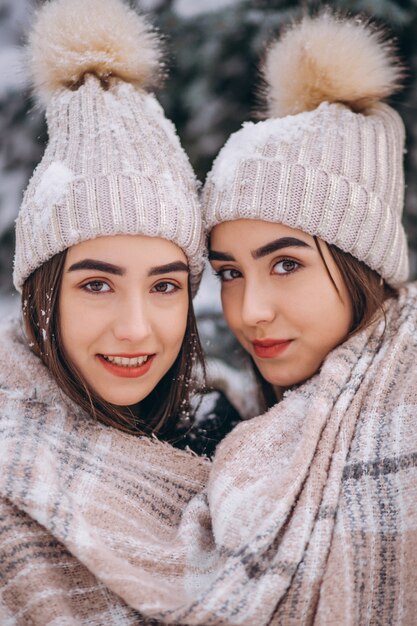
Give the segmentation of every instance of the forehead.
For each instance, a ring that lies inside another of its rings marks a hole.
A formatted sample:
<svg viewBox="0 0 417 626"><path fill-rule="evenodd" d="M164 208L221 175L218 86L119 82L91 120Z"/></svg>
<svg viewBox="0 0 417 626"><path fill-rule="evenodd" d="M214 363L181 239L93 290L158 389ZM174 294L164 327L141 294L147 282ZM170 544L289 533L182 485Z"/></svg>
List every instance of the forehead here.
<svg viewBox="0 0 417 626"><path fill-rule="evenodd" d="M172 242L165 239L140 235L114 235L116 236L100 237L82 242L73 246L68 249L66 261L67 266L83 259L90 258L127 267L131 265L150 266L159 265L178 260L187 263L187 259L182 249Z"/></svg>
<svg viewBox="0 0 417 626"><path fill-rule="evenodd" d="M232 221L224 222L215 226L212 230L210 236L210 248L218 251L222 250L241 249L255 249L260 247L271 241L281 238L294 238L299 239L311 246L315 244L312 236L300 230L281 224L259 220L249 220L241 219Z"/></svg>

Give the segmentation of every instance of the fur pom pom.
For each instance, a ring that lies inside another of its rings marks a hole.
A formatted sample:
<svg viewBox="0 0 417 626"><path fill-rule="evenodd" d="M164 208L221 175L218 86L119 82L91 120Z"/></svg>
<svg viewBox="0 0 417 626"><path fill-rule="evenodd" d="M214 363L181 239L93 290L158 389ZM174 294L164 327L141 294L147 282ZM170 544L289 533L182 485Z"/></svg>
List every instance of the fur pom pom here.
<svg viewBox="0 0 417 626"><path fill-rule="evenodd" d="M29 37L28 58L35 93L42 104L46 104L53 93L64 86L73 88L82 83L85 74L92 73L96 75L105 83L114 76L143 88L151 87L160 77L161 59L160 40L143 18L127 6L123 0L52 0L42 6L36 15L33 28Z"/></svg>
<svg viewBox="0 0 417 626"><path fill-rule="evenodd" d="M364 112L377 101L386 98L399 89L404 70L395 55L392 42L385 40L383 31L376 29L361 19L338 17L327 11L315 18L306 18L285 32L279 40L272 44L267 53L263 69L263 75L266 81L267 117L281 117L315 109L322 102L339 102L349 106L354 112Z"/></svg>

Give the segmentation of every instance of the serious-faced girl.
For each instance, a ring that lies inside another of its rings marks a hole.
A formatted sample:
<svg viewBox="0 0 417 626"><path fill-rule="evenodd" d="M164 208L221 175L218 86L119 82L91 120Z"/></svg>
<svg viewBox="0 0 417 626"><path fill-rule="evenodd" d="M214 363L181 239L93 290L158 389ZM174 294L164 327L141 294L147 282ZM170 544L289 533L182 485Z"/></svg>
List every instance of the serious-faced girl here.
<svg viewBox="0 0 417 626"><path fill-rule="evenodd" d="M206 217L210 246L209 258L221 282L224 313L230 327L253 361L271 401L271 385L277 393L312 377L332 349L382 315L384 300L396 296L396 289L408 276L406 238L400 222L403 202L403 182L402 161L404 133L401 121L393 109L377 101L395 90L402 69L398 64L391 64L383 57L390 51L377 41L380 34L374 33L359 43L360 53L368 55L367 64L352 64L347 76L339 76L344 59L335 22L324 17L319 25L301 27L269 50L264 67L268 100L268 119L258 123L248 123L231 137L218 156L205 188ZM301 38L308 35L313 56L311 61ZM319 38L325 36L326 45L322 46Z"/></svg>
<svg viewBox="0 0 417 626"><path fill-rule="evenodd" d="M223 619L231 623L343 625L413 623L417 596L411 588L415 568L416 514L417 474L415 470L417 397L417 285L409 284L406 236L402 225L404 128L399 115L382 100L396 90L402 70L383 34L360 19L346 19L326 13L289 28L268 51L264 67L268 105L267 120L246 124L229 139L216 160L204 188L210 262L220 278L225 319L253 362L267 412L238 426L223 443L214 460L208 497L216 542L230 558L209 590ZM228 570L228 600L220 591Z"/></svg>

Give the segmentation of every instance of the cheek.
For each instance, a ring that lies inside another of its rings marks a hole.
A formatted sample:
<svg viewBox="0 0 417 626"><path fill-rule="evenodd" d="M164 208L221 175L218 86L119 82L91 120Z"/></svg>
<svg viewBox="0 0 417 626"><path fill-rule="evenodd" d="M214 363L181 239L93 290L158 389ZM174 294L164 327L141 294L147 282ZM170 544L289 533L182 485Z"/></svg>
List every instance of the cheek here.
<svg viewBox="0 0 417 626"><path fill-rule="evenodd" d="M339 308L339 310L328 322L328 326L323 329L327 345L327 350L328 352L341 343L346 340L346 338L350 331L352 323L352 316L349 311L351 310Z"/></svg>
<svg viewBox="0 0 417 626"><path fill-rule="evenodd" d="M309 284L304 286L303 290L298 291L286 300L286 307L290 318L301 328L305 331L309 329L322 341L327 339L333 341L349 332L352 317L351 306L348 294L342 285L338 285L339 294L327 276L320 272L317 276L313 276Z"/></svg>
<svg viewBox="0 0 417 626"><path fill-rule="evenodd" d="M63 346L68 355L77 360L82 357L82 347L88 348L91 343L100 335L102 327L105 323L103 312L96 307L86 306L85 302L69 294L64 293L60 299L59 311L60 317L59 323Z"/></svg>
<svg viewBox="0 0 417 626"><path fill-rule="evenodd" d="M224 317L229 327L233 332L238 333L242 325L241 320L241 306L239 296L235 293L231 293L231 290L225 289L223 288L221 292L221 299Z"/></svg>
<svg viewBox="0 0 417 626"><path fill-rule="evenodd" d="M323 344L329 349L331 349L343 341L349 332L352 322L352 312L350 303L346 298L343 302L339 296L333 292L326 298L324 295L320 303L314 311L318 336L322 338Z"/></svg>
<svg viewBox="0 0 417 626"><path fill-rule="evenodd" d="M155 332L159 335L165 345L171 349L179 351L187 328L188 308L188 298L175 303L173 306L155 311L153 318Z"/></svg>
<svg viewBox="0 0 417 626"><path fill-rule="evenodd" d="M79 322L80 317L75 309L71 304L71 301L67 298L65 294L61 294L59 308L59 325L63 346L67 353L71 352L71 347L79 335L79 332L83 333L85 331Z"/></svg>
<svg viewBox="0 0 417 626"><path fill-rule="evenodd" d="M305 318L302 346L302 351L303 357L300 364L300 381L310 377L316 373L329 353L339 345L345 341L351 326L351 306L342 302L337 295L335 300L333 293L326 299L322 293L322 299L317 302L310 312L311 316L310 319Z"/></svg>

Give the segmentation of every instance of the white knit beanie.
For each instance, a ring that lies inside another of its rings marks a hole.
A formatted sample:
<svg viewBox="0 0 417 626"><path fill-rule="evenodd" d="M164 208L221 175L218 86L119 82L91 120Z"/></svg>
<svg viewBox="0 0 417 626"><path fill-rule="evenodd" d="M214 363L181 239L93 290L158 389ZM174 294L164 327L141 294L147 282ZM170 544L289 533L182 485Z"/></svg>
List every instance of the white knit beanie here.
<svg viewBox="0 0 417 626"><path fill-rule="evenodd" d="M173 124L165 118L163 111L153 95L144 91L161 75L160 42L145 21L121 0L53 0L39 9L29 41L29 57L36 96L47 108L49 141L43 157L27 187L16 223L16 250L14 268L14 282L18 291L33 271L54 255L77 243L98 237L121 234L137 234L168 239L178 245L188 257L193 294L197 289L203 265L204 241L196 178L181 146Z"/></svg>
<svg viewBox="0 0 417 626"><path fill-rule="evenodd" d="M208 233L218 223L238 219L256 219L279 223L305 231L349 253L376 271L392 286L397 286L408 278L407 242L401 222L404 190L403 166L404 126L398 114L382 100L398 88L403 70L393 54L391 42L385 42L381 33L362 21L333 16L328 11L315 18L306 18L288 30L268 51L263 70L267 85L268 119L257 123L245 123L242 128L231 136L219 154L207 179L204 191L205 221Z"/></svg>

